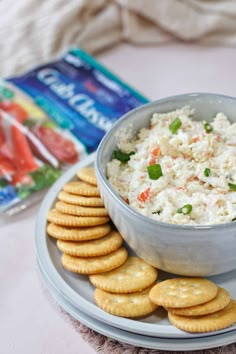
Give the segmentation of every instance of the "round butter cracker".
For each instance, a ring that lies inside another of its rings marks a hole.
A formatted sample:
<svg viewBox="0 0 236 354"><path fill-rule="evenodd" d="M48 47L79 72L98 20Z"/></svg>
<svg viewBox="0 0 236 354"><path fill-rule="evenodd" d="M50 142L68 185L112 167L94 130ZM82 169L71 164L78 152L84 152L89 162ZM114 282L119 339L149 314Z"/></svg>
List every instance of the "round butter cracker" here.
<svg viewBox="0 0 236 354"><path fill-rule="evenodd" d="M109 223L108 223L101 225L89 227L74 227L60 226L53 223L49 223L47 227L47 233L52 237L56 239L62 240L73 241L85 241L97 239L101 238L108 234L111 230L111 227Z"/></svg>
<svg viewBox="0 0 236 354"><path fill-rule="evenodd" d="M55 205L56 210L66 214L78 216L108 216L108 214L107 210L103 207L85 207L81 206L73 205L60 201L58 201Z"/></svg>
<svg viewBox="0 0 236 354"><path fill-rule="evenodd" d="M83 274L94 274L106 272L116 268L122 265L126 260L128 255L127 251L123 246L117 250L107 255L89 258L76 257L65 254L63 254L62 259L62 264L64 268L72 272Z"/></svg>
<svg viewBox="0 0 236 354"><path fill-rule="evenodd" d="M229 303L231 299L229 294L225 289L221 288L219 288L217 294L215 298L205 303L199 305L183 308L166 308L167 311L169 311L174 314L184 316L197 316L204 315L216 312L226 307Z"/></svg>
<svg viewBox="0 0 236 354"><path fill-rule="evenodd" d="M65 192L77 195L92 197L100 197L100 195L99 191L97 187L82 181L73 181L66 183L63 188L63 189Z"/></svg>
<svg viewBox="0 0 236 354"><path fill-rule="evenodd" d="M180 308L198 305L209 301L216 297L218 291L218 287L212 282L206 279L200 278L175 278L163 281L154 286L151 290L149 295L151 300L155 303L164 307L171 307Z"/></svg>
<svg viewBox="0 0 236 354"><path fill-rule="evenodd" d="M94 197L82 196L68 193L64 191L61 191L58 196L58 199L66 203L76 205L88 207L104 207L104 204L101 198L99 197Z"/></svg>
<svg viewBox="0 0 236 354"><path fill-rule="evenodd" d="M95 240L79 242L75 242L58 240L57 243L58 248L64 253L74 256L83 257L92 257L105 255L115 251L122 245L123 240L119 232L115 231L111 231L110 233L103 237Z"/></svg>
<svg viewBox="0 0 236 354"><path fill-rule="evenodd" d="M236 304L234 301L230 301L230 303L223 309L214 313L202 316L187 317L173 314L170 311L168 314L169 320L173 325L182 330L187 331L193 333L198 333L216 331L230 326L236 322Z"/></svg>
<svg viewBox="0 0 236 354"><path fill-rule="evenodd" d="M79 226L81 227L85 227L99 225L107 223L110 219L108 216L98 217L81 216L77 216L69 215L62 213L55 209L53 209L48 212L47 216L47 220L55 224L64 226L75 227Z"/></svg>
<svg viewBox="0 0 236 354"><path fill-rule="evenodd" d="M158 274L157 270L153 267L141 259L137 257L128 257L125 263L120 267L114 270L104 274L92 275L89 278L92 284L96 287L105 291L113 293L130 293L140 291L150 286L156 281Z"/></svg>
<svg viewBox="0 0 236 354"><path fill-rule="evenodd" d="M78 178L83 181L89 183L93 185L97 185L97 182L95 173L94 168L90 167L83 167L85 168L81 168L77 173Z"/></svg>
<svg viewBox="0 0 236 354"><path fill-rule="evenodd" d="M94 293L94 300L97 306L101 308L105 311L109 313L117 316L126 317L131 317L129 318L144 316L149 314L156 310L158 306L151 302L148 295L150 288L149 288L139 292L128 294L117 294L105 292L105 291L100 289L96 289Z"/></svg>

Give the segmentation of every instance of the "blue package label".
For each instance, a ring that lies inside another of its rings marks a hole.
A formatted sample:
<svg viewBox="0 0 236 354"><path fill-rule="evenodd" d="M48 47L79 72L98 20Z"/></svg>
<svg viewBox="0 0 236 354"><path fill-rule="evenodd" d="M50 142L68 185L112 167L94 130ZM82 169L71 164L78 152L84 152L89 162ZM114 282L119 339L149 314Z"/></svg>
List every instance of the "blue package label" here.
<svg viewBox="0 0 236 354"><path fill-rule="evenodd" d="M56 62L42 66L20 77L8 80L32 97L36 104L40 107L63 129L69 130L84 146L87 152L89 153L95 150L103 136L111 127L116 120L127 112L137 107L142 104L147 103L147 99L125 84L102 66L86 53L79 49L75 49L66 54L62 59Z"/></svg>
<svg viewBox="0 0 236 354"><path fill-rule="evenodd" d="M116 120L129 111L149 101L146 98L130 87L100 64L92 57L80 49L74 49L67 53L59 60L39 67L20 76L0 81L0 212L6 210L26 198L30 198L31 194L51 186L66 168L76 163L95 150L104 135L112 126Z"/></svg>

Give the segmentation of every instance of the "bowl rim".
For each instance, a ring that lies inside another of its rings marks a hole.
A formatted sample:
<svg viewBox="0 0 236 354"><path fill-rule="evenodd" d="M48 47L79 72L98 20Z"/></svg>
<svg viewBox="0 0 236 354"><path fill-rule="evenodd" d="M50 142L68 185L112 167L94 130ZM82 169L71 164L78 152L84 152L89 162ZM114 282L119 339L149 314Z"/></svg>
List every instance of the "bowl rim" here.
<svg viewBox="0 0 236 354"><path fill-rule="evenodd" d="M96 174L99 176L99 179L103 184L106 189L120 206L127 212L131 214L142 222L147 222L154 226L158 226L179 230L198 230L231 229L236 227L236 222L230 222L214 224L198 224L194 225L186 224L183 225L173 224L156 220L143 215L132 208L126 203L112 187L103 173L100 167L101 153L107 140L112 136L119 126L123 124L123 122L127 120L137 112L143 111L144 113L148 107L154 107L159 104L167 102L173 99L177 99L188 98L194 97L199 98L208 96L215 99L225 99L236 102L236 97L219 94L215 93L193 92L194 93L187 93L178 95L170 96L157 100L146 103L128 112L119 118L109 131L105 135L98 146L96 153L94 162Z"/></svg>

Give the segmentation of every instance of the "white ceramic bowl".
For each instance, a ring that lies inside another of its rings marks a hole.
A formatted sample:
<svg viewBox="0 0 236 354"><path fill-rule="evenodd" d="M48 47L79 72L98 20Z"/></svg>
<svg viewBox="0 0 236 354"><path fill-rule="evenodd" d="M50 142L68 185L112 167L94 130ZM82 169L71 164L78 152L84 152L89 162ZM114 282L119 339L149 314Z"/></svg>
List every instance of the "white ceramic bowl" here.
<svg viewBox="0 0 236 354"><path fill-rule="evenodd" d="M134 134L149 123L151 115L155 112L168 112L189 104L195 111L195 119L204 120L210 120L217 112L224 112L232 122L236 122L236 98L212 94L198 93L200 94L188 94L171 97L150 103L132 111L119 120L105 136L98 147L95 162L96 173L102 197L112 219L117 228L131 248L144 260L160 269L181 275L196 276L209 276L230 271L236 268L236 222L222 224L193 226L189 225L176 225L156 221L140 214L127 205L111 186L106 177L106 166L116 146L115 133L131 124Z"/></svg>

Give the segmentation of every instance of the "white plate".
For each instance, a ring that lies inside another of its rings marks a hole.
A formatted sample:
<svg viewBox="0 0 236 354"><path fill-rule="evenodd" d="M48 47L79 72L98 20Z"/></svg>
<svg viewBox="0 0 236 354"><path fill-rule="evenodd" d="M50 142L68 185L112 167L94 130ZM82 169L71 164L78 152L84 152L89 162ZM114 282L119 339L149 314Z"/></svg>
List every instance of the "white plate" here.
<svg viewBox="0 0 236 354"><path fill-rule="evenodd" d="M55 288L53 283L51 283L42 267L39 265L42 277L48 289L53 297L61 307L73 317L88 327L102 334L118 341L140 347L152 349L180 351L190 351L195 350L208 349L230 344L236 342L236 330L227 333L211 336L207 336L203 338L175 339L171 339L147 336L131 333L105 324L89 316L84 312L74 306L64 298L60 294Z"/></svg>
<svg viewBox="0 0 236 354"><path fill-rule="evenodd" d="M94 304L93 299L94 288L90 283L87 276L79 275L68 271L63 268L61 264L61 254L57 248L55 240L47 236L46 229L47 222L46 215L53 205L59 192L65 183L72 179L77 171L80 167L92 165L94 157L94 154L88 157L87 159L76 165L62 176L52 187L44 199L41 206L37 220L36 229L36 250L39 261L50 280L54 285L58 292L71 304L88 315L102 322L127 331L139 334L164 338L192 338L208 336L210 335L205 333L199 334L193 334L182 331L176 328L169 323L164 311L158 309L153 315L137 320L133 320L114 316L105 312ZM212 280L229 291L232 297L236 299L236 271L219 276L212 277ZM236 328L236 325L220 331L212 332L212 335L229 332ZM167 274L160 272L160 277L165 278Z"/></svg>

